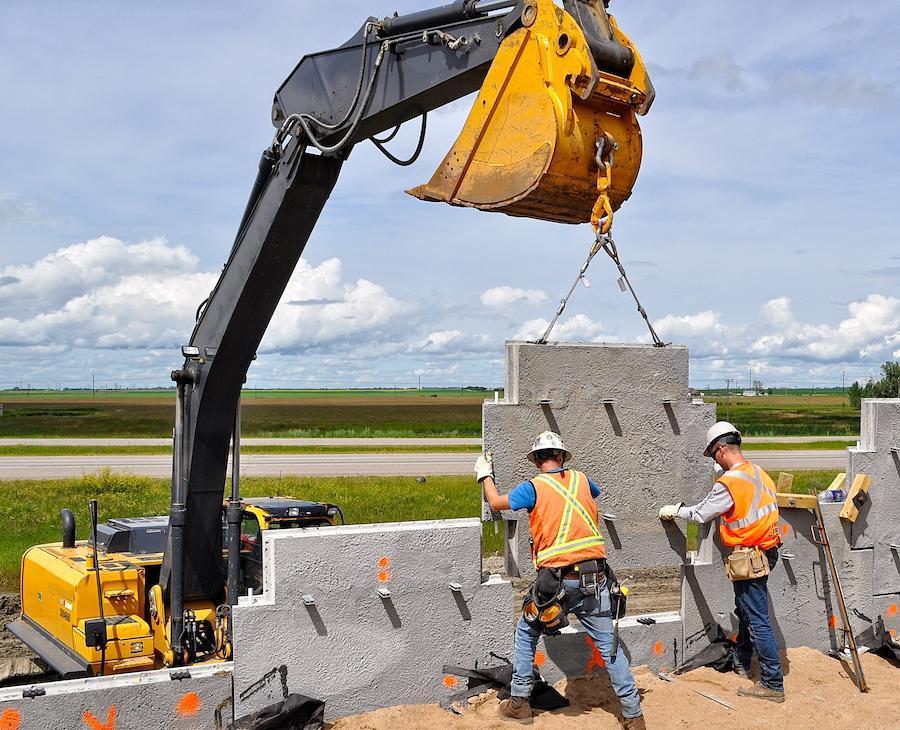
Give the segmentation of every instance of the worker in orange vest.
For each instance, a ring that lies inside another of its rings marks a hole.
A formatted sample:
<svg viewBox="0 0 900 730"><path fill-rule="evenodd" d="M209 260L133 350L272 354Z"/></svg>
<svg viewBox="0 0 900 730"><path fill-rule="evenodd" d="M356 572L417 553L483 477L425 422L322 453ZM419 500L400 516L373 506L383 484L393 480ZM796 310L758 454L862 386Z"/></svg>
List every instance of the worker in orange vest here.
<svg viewBox="0 0 900 730"><path fill-rule="evenodd" d="M558 628L567 624L566 614L574 614L596 645L606 665L611 684L620 701L625 729L644 730L645 726L638 692L626 657L620 645L613 649L613 620L605 558L606 550L600 530L595 500L600 494L599 488L584 473L563 466L572 456L557 433L546 431L537 436L526 456L540 470L537 475L503 495L499 494L494 480L491 454L484 454L477 459L475 470L478 481L482 483L486 500L494 511L528 509L532 540L532 555L538 574L531 596L526 599L522 616L517 625L510 698L500 703L501 717L526 721L533 716L529 700L534 683L533 674L536 647L542 633L556 633ZM549 584L549 594L542 590Z"/></svg>
<svg viewBox="0 0 900 730"><path fill-rule="evenodd" d="M738 688L739 695L784 703L783 671L769 614L768 574L777 562L780 537L778 526L779 518L775 486L769 475L744 457L741 451L741 434L730 422L722 421L713 425L707 432L705 455L716 461L717 481L709 495L695 506L687 507L682 504L663 506L658 514L661 520L672 520L677 517L702 524L722 516L719 532L722 543L732 550L726 569L733 582L739 629L733 657L737 675L749 679L752 655L756 651L760 667L760 682ZM752 566L735 571L733 565Z"/></svg>

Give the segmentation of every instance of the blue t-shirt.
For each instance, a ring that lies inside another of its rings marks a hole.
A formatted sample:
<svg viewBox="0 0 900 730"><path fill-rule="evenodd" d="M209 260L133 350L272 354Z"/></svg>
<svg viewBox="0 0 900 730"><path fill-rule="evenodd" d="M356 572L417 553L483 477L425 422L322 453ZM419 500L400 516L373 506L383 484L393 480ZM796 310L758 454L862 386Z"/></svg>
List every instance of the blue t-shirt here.
<svg viewBox="0 0 900 730"><path fill-rule="evenodd" d="M509 492L510 510L526 509L530 512L534 507L536 503L536 492L532 482L529 480L521 483ZM601 493L596 484L588 477L591 496L595 498L599 497ZM565 471L565 469L555 469L547 473L559 473Z"/></svg>

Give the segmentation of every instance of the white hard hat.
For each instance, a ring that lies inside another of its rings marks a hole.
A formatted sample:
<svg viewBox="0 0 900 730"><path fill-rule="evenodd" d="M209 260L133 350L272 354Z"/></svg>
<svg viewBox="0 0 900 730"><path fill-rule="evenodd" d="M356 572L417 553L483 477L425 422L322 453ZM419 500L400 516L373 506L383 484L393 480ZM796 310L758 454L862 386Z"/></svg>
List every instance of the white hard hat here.
<svg viewBox="0 0 900 730"><path fill-rule="evenodd" d="M707 446L704 451L704 456L709 456L712 446L721 438L727 435L735 435L740 439L741 433L732 423L725 421L719 421L709 428L706 435Z"/></svg>
<svg viewBox="0 0 900 730"><path fill-rule="evenodd" d="M538 451L548 449L563 451L563 462L572 458L572 453L565 447L559 434L549 430L541 433L534 439L530 451L526 454L529 461L535 462L534 453Z"/></svg>

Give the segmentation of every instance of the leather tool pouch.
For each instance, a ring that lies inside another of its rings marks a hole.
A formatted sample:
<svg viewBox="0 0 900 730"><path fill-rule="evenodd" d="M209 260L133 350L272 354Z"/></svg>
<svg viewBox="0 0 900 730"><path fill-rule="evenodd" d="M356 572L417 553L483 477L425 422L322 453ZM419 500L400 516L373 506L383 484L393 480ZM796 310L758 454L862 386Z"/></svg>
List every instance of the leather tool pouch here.
<svg viewBox="0 0 900 730"><path fill-rule="evenodd" d="M748 580L763 577L770 573L769 561L764 552L757 547L735 547L725 561L725 574L732 581Z"/></svg>

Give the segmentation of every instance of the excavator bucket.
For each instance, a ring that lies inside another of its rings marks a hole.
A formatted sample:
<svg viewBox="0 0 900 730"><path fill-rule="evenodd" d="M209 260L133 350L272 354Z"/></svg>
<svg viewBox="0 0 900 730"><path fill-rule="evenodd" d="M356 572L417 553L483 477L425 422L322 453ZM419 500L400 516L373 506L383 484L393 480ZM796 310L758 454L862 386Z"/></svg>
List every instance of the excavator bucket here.
<svg viewBox="0 0 900 730"><path fill-rule="evenodd" d="M570 223L597 221L598 199L603 192L607 200L600 208L600 218L609 217L629 197L639 169L642 147L636 114L646 112L653 99L654 91L637 50L606 13L601 0L567 2L566 7L589 17L588 35L575 18L550 0L534 0L523 7L522 25L503 41L456 142L428 183L407 191L417 198L538 219ZM618 49L630 61L628 70L602 71L595 58L599 42Z"/></svg>

